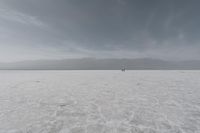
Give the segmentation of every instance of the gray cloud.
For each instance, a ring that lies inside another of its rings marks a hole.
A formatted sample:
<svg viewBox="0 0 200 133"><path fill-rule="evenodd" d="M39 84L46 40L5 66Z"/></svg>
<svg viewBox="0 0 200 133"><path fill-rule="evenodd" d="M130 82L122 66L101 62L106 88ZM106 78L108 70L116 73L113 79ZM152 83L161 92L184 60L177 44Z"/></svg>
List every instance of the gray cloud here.
<svg viewBox="0 0 200 133"><path fill-rule="evenodd" d="M199 44L200 40L200 21L199 10L200 2L197 0L116 0L44 0L19 0L15 1L11 0L0 0L1 4L0 9L0 41L1 52L0 55L0 61L9 61L34 59L77 58L81 57L118 58L141 58L145 57L167 59L172 60L196 59L200 58Z"/></svg>

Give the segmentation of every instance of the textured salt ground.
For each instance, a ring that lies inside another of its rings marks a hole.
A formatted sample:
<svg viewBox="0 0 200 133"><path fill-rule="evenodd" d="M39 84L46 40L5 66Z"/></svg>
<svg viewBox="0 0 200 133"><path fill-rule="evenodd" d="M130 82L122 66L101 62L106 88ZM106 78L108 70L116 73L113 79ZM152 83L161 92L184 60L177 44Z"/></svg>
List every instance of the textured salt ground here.
<svg viewBox="0 0 200 133"><path fill-rule="evenodd" d="M129 71L125 72L115 71L0 71L0 133L200 133L200 71Z"/></svg>

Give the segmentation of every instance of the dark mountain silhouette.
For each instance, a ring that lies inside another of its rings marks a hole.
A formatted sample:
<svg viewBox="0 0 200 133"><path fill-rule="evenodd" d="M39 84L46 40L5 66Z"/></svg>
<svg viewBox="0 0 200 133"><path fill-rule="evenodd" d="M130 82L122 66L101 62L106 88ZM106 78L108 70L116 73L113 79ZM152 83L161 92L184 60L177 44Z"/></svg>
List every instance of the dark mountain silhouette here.
<svg viewBox="0 0 200 133"><path fill-rule="evenodd" d="M145 58L139 59L106 59L86 58L83 58L79 59L73 59L53 60L41 60L29 61L25 61L10 63L0 63L0 69L3 70L119 70L124 66L129 70L173 70L178 69L182 70L186 69L187 70L200 69L200 62L199 60L179 61L166 61L158 59Z"/></svg>

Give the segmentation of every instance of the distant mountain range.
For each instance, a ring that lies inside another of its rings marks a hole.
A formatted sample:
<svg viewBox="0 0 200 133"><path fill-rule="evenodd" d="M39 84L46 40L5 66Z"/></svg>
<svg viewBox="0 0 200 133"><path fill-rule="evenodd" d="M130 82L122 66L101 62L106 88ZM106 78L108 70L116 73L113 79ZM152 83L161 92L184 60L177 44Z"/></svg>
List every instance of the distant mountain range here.
<svg viewBox="0 0 200 133"><path fill-rule="evenodd" d="M3 70L118 70L122 68L123 66L127 68L125 69L132 70L174 70L178 69L183 70L196 70L200 69L200 60L179 61L167 61L156 59L145 58L139 59L106 59L86 58L82 58L80 59L73 59L53 60L41 60L29 61L25 61L10 63L0 63L0 69Z"/></svg>

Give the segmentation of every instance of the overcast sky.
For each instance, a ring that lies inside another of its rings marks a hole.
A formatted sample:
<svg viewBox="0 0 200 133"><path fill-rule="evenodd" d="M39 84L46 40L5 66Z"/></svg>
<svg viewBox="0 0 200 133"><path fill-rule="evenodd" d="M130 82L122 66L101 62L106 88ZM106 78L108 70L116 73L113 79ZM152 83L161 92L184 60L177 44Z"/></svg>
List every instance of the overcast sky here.
<svg viewBox="0 0 200 133"><path fill-rule="evenodd" d="M0 0L0 62L26 60L49 59L78 58L86 57L107 58L141 58L145 57L174 60L200 59L200 1L198 0Z"/></svg>

